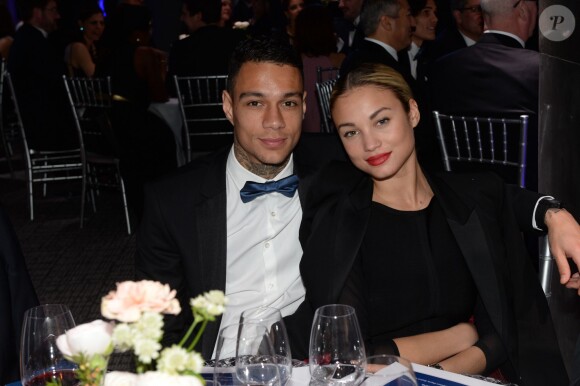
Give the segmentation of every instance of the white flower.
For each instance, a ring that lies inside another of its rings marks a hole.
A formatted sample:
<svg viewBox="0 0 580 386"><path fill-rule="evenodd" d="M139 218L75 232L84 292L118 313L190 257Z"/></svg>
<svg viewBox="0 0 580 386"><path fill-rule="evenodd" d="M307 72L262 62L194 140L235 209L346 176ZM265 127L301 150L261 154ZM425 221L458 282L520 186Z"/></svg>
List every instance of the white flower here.
<svg viewBox="0 0 580 386"><path fill-rule="evenodd" d="M217 316L222 314L225 310L225 306L228 300L225 296L223 292L218 290L212 290L196 297L196 298L190 300L190 305L194 308L198 309L203 313L213 316Z"/></svg>
<svg viewBox="0 0 580 386"><path fill-rule="evenodd" d="M133 329L130 325L125 323L122 323L115 326L112 337L113 343L116 348L121 351L127 351L133 347L134 333Z"/></svg>
<svg viewBox="0 0 580 386"><path fill-rule="evenodd" d="M149 364L155 359L159 358L159 350L161 349L161 345L157 341L149 339L144 338L140 336L136 336L134 343L134 352L137 357L139 361L145 364Z"/></svg>
<svg viewBox="0 0 580 386"><path fill-rule="evenodd" d="M87 356L100 355L109 355L112 350L112 338L113 324L99 320L95 320L93 322L82 324L69 330L64 334L58 337L56 343L60 351L66 356L70 358L82 353Z"/></svg>
<svg viewBox="0 0 580 386"><path fill-rule="evenodd" d="M104 386L137 386L138 375L132 373L126 372L112 371L114 372L107 373L105 377Z"/></svg>
<svg viewBox="0 0 580 386"><path fill-rule="evenodd" d="M151 372L151 371L139 375L137 386L204 386L198 377L193 376L177 375L172 375L160 372Z"/></svg>
<svg viewBox="0 0 580 386"><path fill-rule="evenodd" d="M189 356L188 352L183 348L176 345L171 346L171 347L164 349L161 353L159 358L157 362L157 369L162 372L169 374L177 375L181 372L185 371L187 367Z"/></svg>
<svg viewBox="0 0 580 386"><path fill-rule="evenodd" d="M138 332L142 336L148 339L159 341L163 335L163 317L161 314L150 312L145 312L139 320L135 323L134 327Z"/></svg>
<svg viewBox="0 0 580 386"><path fill-rule="evenodd" d="M204 360L202 356L198 353L194 351L189 353L187 368L187 369L196 373L200 373L201 372L203 368Z"/></svg>

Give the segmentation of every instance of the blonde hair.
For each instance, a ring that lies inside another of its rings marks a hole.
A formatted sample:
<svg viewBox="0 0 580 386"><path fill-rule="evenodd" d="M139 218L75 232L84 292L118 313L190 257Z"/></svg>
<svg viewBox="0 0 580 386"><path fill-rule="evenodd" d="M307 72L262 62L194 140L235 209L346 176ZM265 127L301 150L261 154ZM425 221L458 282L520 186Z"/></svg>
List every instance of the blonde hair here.
<svg viewBox="0 0 580 386"><path fill-rule="evenodd" d="M402 104L406 112L409 113L410 109L409 101L413 98L412 92L409 86L400 73L390 67L383 64L375 63L363 63L338 80L332 92L330 100L330 109L333 110L336 100L349 91L358 87L367 86L373 86L380 89L392 91L396 97Z"/></svg>

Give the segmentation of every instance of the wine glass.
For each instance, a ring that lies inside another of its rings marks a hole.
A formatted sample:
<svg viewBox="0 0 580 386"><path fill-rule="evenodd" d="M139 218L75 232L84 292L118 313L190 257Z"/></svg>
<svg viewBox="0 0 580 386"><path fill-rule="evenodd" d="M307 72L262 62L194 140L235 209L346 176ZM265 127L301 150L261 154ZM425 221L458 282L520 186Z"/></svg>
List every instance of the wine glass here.
<svg viewBox="0 0 580 386"><path fill-rule="evenodd" d="M65 359L56 344L57 337L76 326L69 308L65 305L59 304L48 304L31 308L25 312L22 329L21 344L21 377L23 386L44 386L47 381L60 381L63 386L73 386L77 384L75 373L77 365Z"/></svg>
<svg viewBox="0 0 580 386"><path fill-rule="evenodd" d="M218 382L222 385L280 386L280 374L267 328L261 324L253 323L244 323L242 324L232 324L221 329L218 335L214 373L214 382Z"/></svg>
<svg viewBox="0 0 580 386"><path fill-rule="evenodd" d="M333 304L319 307L315 313L310 336L309 364L312 382L316 384L335 386L358 386L364 378L364 370L362 362L365 358L365 348L355 311L353 307L339 304Z"/></svg>
<svg viewBox="0 0 580 386"><path fill-rule="evenodd" d="M390 386L418 386L417 380L411 364L408 360L394 355L388 355L384 354L380 355L369 356L362 362L367 378L362 386L382 386L387 384Z"/></svg>
<svg viewBox="0 0 580 386"><path fill-rule="evenodd" d="M281 381L282 386L290 379L292 372L292 357L287 332L280 310L276 308L263 306L247 310L241 313L240 323L258 323L263 325L267 328L273 347L280 373Z"/></svg>

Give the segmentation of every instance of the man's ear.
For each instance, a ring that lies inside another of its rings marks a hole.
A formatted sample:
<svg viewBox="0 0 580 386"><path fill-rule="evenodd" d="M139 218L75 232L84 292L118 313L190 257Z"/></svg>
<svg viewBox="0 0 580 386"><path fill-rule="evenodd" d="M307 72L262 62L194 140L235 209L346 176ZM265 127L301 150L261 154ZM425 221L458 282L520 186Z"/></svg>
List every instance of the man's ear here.
<svg viewBox="0 0 580 386"><path fill-rule="evenodd" d="M389 16L385 15L382 15L379 22L382 27L383 28L388 31L391 31L392 29L392 20Z"/></svg>
<svg viewBox="0 0 580 386"><path fill-rule="evenodd" d="M234 125L233 118L233 106L232 99L230 95L226 89L222 93L222 106L224 113L226 117L232 125Z"/></svg>

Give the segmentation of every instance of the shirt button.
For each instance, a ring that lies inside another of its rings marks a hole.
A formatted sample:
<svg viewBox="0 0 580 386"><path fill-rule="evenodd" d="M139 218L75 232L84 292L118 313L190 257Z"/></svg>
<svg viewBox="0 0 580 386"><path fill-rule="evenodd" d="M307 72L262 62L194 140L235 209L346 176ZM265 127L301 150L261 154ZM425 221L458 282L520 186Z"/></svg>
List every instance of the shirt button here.
<svg viewBox="0 0 580 386"><path fill-rule="evenodd" d="M266 242L265 245L266 248L269 248L270 247L270 243L268 242Z"/></svg>
<svg viewBox="0 0 580 386"><path fill-rule="evenodd" d="M273 217L277 217L276 216L277 213L273 211L272 213L271 211L271 216Z"/></svg>

